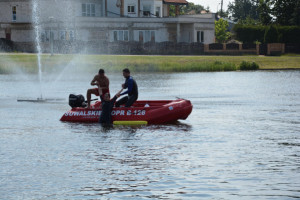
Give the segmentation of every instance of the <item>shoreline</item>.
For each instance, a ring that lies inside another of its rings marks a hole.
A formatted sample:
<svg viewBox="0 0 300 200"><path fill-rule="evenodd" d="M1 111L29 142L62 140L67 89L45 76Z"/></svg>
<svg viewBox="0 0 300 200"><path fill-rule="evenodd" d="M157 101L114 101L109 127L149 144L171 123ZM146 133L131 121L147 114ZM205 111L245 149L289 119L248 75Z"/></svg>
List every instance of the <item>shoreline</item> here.
<svg viewBox="0 0 300 200"><path fill-rule="evenodd" d="M243 61L250 62L254 62L259 65L259 70L300 70L300 55L297 54L293 55L271 56L243 55L245 56L234 56L192 55L183 56L185 55L106 55L84 54L54 54L52 57L51 54L41 54L42 64L48 70L54 68L58 68L71 64L77 68L90 70L91 69L103 68L109 71L117 71L123 68L129 68L134 71L169 72L198 72L231 71L240 71L239 66ZM36 73L37 60L36 53L0 53L0 74L9 73L16 68L20 68L26 72L32 73Z"/></svg>

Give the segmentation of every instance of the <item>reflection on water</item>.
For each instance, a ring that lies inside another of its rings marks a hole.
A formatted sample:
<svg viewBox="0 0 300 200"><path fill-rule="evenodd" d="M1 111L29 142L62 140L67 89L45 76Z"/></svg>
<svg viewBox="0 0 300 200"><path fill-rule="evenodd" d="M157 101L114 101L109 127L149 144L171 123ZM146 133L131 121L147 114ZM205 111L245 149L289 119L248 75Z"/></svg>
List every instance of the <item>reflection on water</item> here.
<svg viewBox="0 0 300 200"><path fill-rule="evenodd" d="M97 124L71 123L63 123L58 120L69 107L67 101L36 104L16 101L20 97L34 98L36 80L28 76L26 81L17 75L0 75L0 112L1 139L0 144L0 199L175 199L198 199L202 198L215 199L291 199L300 197L300 180L298 175L300 167L300 140L299 136L300 124L300 89L298 85L300 77L300 71L269 72L248 72L148 74L134 74L140 88L140 99L173 99L177 96L192 100L194 110L188 119L174 124L142 126L116 126L112 128L104 128ZM89 86L91 74L83 74L82 76L66 77L52 85L46 92L50 98L67 98L68 94L76 92L84 94ZM124 80L121 74L108 74L111 81L111 92L117 91Z"/></svg>

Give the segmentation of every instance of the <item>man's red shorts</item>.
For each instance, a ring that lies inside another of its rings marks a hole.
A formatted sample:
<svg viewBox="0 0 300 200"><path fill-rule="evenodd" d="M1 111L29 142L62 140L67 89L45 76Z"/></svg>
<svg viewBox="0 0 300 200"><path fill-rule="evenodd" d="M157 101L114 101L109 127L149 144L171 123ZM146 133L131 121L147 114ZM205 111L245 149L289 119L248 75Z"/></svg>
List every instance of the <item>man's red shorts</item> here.
<svg viewBox="0 0 300 200"><path fill-rule="evenodd" d="M93 88L92 90L95 95L98 96L99 96L99 92L98 88ZM102 95L106 94L104 93L109 93L109 89L102 89Z"/></svg>

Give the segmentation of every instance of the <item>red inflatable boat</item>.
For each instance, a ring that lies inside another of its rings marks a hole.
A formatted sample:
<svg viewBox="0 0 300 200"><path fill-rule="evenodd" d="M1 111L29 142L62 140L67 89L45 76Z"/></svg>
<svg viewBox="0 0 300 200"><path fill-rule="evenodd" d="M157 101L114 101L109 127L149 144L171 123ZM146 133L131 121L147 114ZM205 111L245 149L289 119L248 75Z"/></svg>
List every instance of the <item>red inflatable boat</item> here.
<svg viewBox="0 0 300 200"><path fill-rule="evenodd" d="M131 108L122 107L118 108L113 108L112 115L112 119L114 122L137 121L142 121L147 123L145 124L159 124L170 123L176 121L180 119L186 119L192 111L192 105L189 100L181 99L175 100L162 100L136 101ZM98 122L101 111L101 102L99 101L92 105L90 109L78 107L73 108L62 116L60 120L62 121L75 122Z"/></svg>

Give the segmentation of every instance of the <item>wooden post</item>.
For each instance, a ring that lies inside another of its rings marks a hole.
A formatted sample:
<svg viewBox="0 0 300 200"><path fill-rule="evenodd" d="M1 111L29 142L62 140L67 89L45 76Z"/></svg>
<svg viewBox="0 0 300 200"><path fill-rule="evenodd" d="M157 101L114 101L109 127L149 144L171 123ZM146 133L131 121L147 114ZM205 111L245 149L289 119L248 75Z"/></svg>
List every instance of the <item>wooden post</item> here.
<svg viewBox="0 0 300 200"><path fill-rule="evenodd" d="M121 17L125 16L124 15L124 0L121 0L120 13Z"/></svg>
<svg viewBox="0 0 300 200"><path fill-rule="evenodd" d="M179 16L180 12L179 9L179 5L176 5L175 8L175 16Z"/></svg>
<svg viewBox="0 0 300 200"><path fill-rule="evenodd" d="M209 52L209 44L204 44L204 52Z"/></svg>

